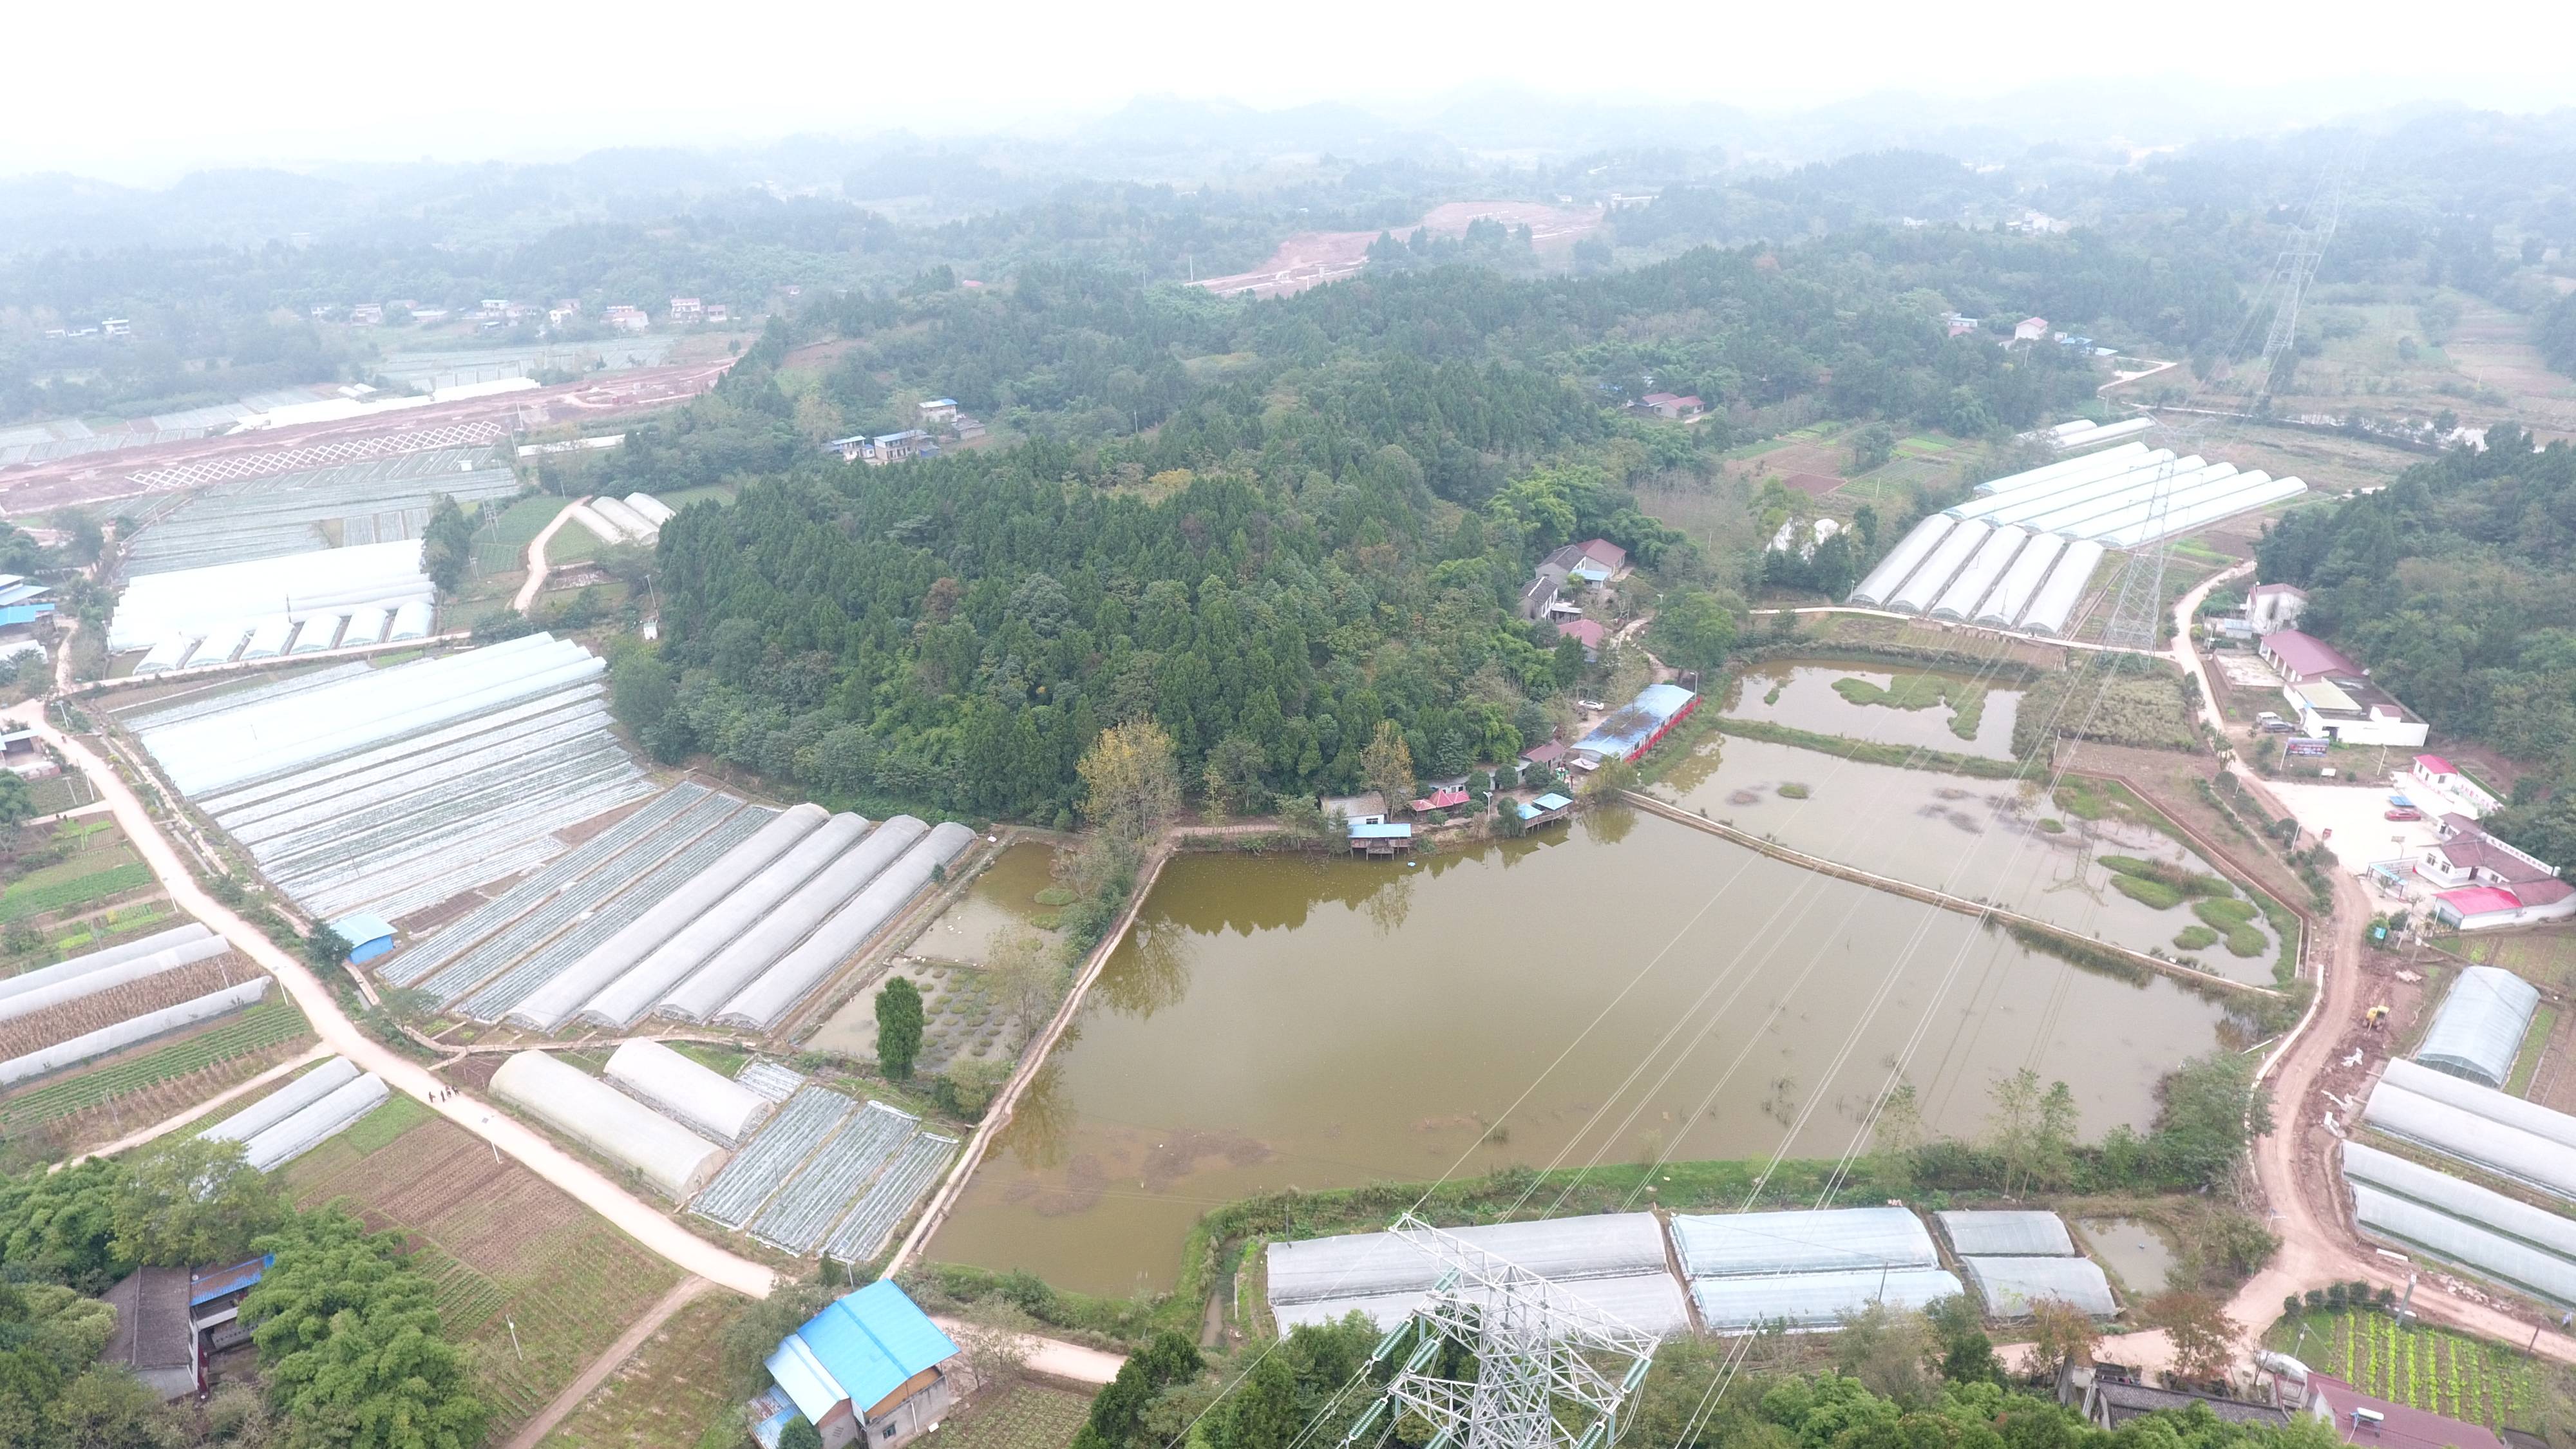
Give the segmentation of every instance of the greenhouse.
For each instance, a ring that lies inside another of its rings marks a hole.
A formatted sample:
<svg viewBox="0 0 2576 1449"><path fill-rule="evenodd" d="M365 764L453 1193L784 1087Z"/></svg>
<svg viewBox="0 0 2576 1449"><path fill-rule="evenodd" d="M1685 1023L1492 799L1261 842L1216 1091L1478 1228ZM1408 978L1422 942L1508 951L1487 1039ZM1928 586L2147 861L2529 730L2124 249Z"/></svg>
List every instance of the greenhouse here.
<svg viewBox="0 0 2576 1449"><path fill-rule="evenodd" d="M201 489L125 541L122 565L128 577L306 552L333 545L378 543L421 537L437 494L467 505L512 497L521 487L512 469L489 449L444 449L378 457L332 467L214 484Z"/></svg>
<svg viewBox="0 0 2576 1449"><path fill-rule="evenodd" d="M271 1092L247 1108L204 1130L200 1135L211 1140L248 1141L359 1077L359 1068L346 1058L333 1057Z"/></svg>
<svg viewBox="0 0 2576 1449"><path fill-rule="evenodd" d="M794 1091L765 1126L690 1203L690 1211L733 1231L744 1228L812 1155L838 1132L860 1107L851 1097L809 1084Z"/></svg>
<svg viewBox="0 0 2576 1449"><path fill-rule="evenodd" d="M1883 607L1896 613L1923 614L1994 531L1990 525L1978 519L1960 522L1930 553L1921 567L1890 593Z"/></svg>
<svg viewBox="0 0 2576 1449"><path fill-rule="evenodd" d="M1919 1309L1939 1299L1965 1292L1957 1276L1935 1267L1911 1268L1890 1267L1824 1272L1694 1279L1690 1287L1704 1327L1713 1332L1737 1332L1782 1322L1792 1329L1835 1328L1846 1315L1862 1312L1875 1301L1897 1310Z"/></svg>
<svg viewBox="0 0 2576 1449"><path fill-rule="evenodd" d="M255 1169L269 1172L291 1161L351 1126L389 1098L389 1086L377 1074L369 1073L346 1082L246 1141L244 1145L244 1160Z"/></svg>
<svg viewBox="0 0 2576 1449"><path fill-rule="evenodd" d="M2399 1058L2390 1062L2364 1108L2363 1120L2367 1127L2576 1202L2576 1119Z"/></svg>
<svg viewBox="0 0 2576 1449"><path fill-rule="evenodd" d="M2527 1242L2576 1263L2576 1220L2455 1177L2360 1142L2341 1143L2341 1163L2347 1180L2368 1184L2450 1216Z"/></svg>
<svg viewBox="0 0 2576 1449"><path fill-rule="evenodd" d="M723 1148L591 1076L540 1051L521 1051L510 1056L491 1079L490 1090L498 1099L529 1114L620 1166L634 1170L643 1180L676 1202L684 1202L713 1176L726 1156Z"/></svg>
<svg viewBox="0 0 2576 1449"><path fill-rule="evenodd" d="M1957 519L1937 514L1925 520L1892 547L1889 553L1851 592L1848 602L1861 607L1885 607L1887 599L1916 569L1957 525Z"/></svg>
<svg viewBox="0 0 2576 1449"><path fill-rule="evenodd" d="M2348 1183L2354 1196L2356 1221L2365 1231L2565 1306L2576 1306L2576 1262L2470 1220L2460 1218L2361 1181Z"/></svg>
<svg viewBox="0 0 2576 1449"><path fill-rule="evenodd" d="M0 1086L6 1086L80 1063L190 1025L252 1005L264 997L272 980L263 973L244 983L120 1022L0 1063Z"/></svg>
<svg viewBox="0 0 2576 1449"><path fill-rule="evenodd" d="M605 1064L604 1079L646 1104L732 1147L773 1111L773 1103L674 1049L654 1040L634 1039L621 1044Z"/></svg>
<svg viewBox="0 0 2576 1449"><path fill-rule="evenodd" d="M2068 545L2016 625L2026 632L2043 635L2063 635L2074 613L2089 588L2093 576L2107 551L2100 543L2080 539Z"/></svg>
<svg viewBox="0 0 2576 1449"><path fill-rule="evenodd" d="M204 925L192 921L139 939L0 980L0 1015L24 1014L8 1009L14 998L42 992L61 983L161 952L216 938Z"/></svg>
<svg viewBox="0 0 2576 1449"><path fill-rule="evenodd" d="M0 1021L9 1020L121 987L201 962L230 955L230 944L221 937L208 936L119 962L93 966L74 976L42 983L0 998ZM253 974L258 969L242 964L243 974Z"/></svg>
<svg viewBox="0 0 2576 1449"><path fill-rule="evenodd" d="M878 931L894 919L977 839L974 831L954 821L938 824L793 950L725 1005L716 1018L718 1023L768 1031Z"/></svg>
<svg viewBox="0 0 2576 1449"><path fill-rule="evenodd" d="M2026 1257L2030 1256L2075 1256L2077 1250L2061 1218L2052 1211L2027 1211L1950 1210L1934 1213L1954 1252L1964 1256Z"/></svg>
<svg viewBox="0 0 2576 1449"><path fill-rule="evenodd" d="M345 548L320 548L288 555L147 574L130 580L120 595L107 633L110 652L150 649L180 640L200 640L201 663L230 659L256 624L282 619L337 634L344 618L371 607L380 618L383 609L434 598L434 586L421 568L422 544L416 539Z"/></svg>
<svg viewBox="0 0 2576 1449"><path fill-rule="evenodd" d="M2031 1316L2033 1304L2052 1299L2067 1303L2097 1318L2116 1316L2119 1309L2102 1268L2085 1258L2070 1256L1963 1256L1961 1260L1969 1282L1974 1285L1990 1317L2015 1320Z"/></svg>
<svg viewBox="0 0 2576 1449"><path fill-rule="evenodd" d="M1640 1212L1581 1216L1444 1229L1457 1240L1553 1281L1655 1274L1670 1282L1663 1232L1653 1213ZM1273 1306L1319 1300L1381 1298L1393 1294L1417 1294L1432 1287L1440 1272L1439 1263L1420 1247L1396 1233L1380 1232L1270 1243L1266 1250L1267 1293Z"/></svg>
<svg viewBox="0 0 2576 1449"><path fill-rule="evenodd" d="M729 939L701 969L667 994L656 1007L657 1014L693 1023L705 1021L864 888L929 830L914 816L898 816L877 826L863 841L840 855L752 926Z"/></svg>
<svg viewBox="0 0 2576 1449"><path fill-rule="evenodd" d="M2490 966L2472 966L2462 969L2413 1056L2422 1065L2495 1089L2507 1083L2541 996L2536 987L2509 972Z"/></svg>
<svg viewBox="0 0 2576 1449"><path fill-rule="evenodd" d="M2024 493L2052 483L2064 486L2130 471L2144 463L2162 462L2162 457L2150 458L2147 446L2141 442L2131 442L2086 457L2064 460L1975 485L1975 492L1982 497ZM1967 512L1974 504L1961 507L1960 516L1981 516Z"/></svg>
<svg viewBox="0 0 2576 1449"><path fill-rule="evenodd" d="M1636 1330L1667 1338L1683 1336L1691 1331L1689 1307L1678 1283L1664 1270L1654 1272L1561 1281L1553 1285L1565 1295ZM1426 1297L1427 1283L1424 1288L1376 1295L1352 1295L1281 1304L1274 1301L1272 1311L1279 1331L1284 1334L1299 1326L1332 1324L1356 1310L1381 1329L1390 1329L1405 1320Z"/></svg>
<svg viewBox="0 0 2576 1449"><path fill-rule="evenodd" d="M884 1249L896 1226L936 1184L959 1143L956 1139L919 1131L905 1145L900 1156L883 1171L822 1247L822 1256L854 1267L870 1262Z"/></svg>
<svg viewBox="0 0 2576 1449"><path fill-rule="evenodd" d="M1671 1230L1681 1263L1692 1279L1734 1275L1778 1275L1865 1268L1934 1268L1939 1260L1929 1232L1911 1211L1897 1207L1743 1212L1724 1215L1672 1215Z"/></svg>

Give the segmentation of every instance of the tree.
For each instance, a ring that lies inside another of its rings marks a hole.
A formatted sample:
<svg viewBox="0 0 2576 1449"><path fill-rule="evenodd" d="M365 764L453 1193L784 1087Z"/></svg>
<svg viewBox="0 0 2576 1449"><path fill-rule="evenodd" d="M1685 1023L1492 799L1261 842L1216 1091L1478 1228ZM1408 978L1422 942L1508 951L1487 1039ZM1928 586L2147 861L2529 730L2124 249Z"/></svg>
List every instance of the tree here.
<svg viewBox="0 0 2576 1449"><path fill-rule="evenodd" d="M1262 1355L1228 1401L1222 1423L1214 1438L1218 1449L1286 1449L1299 1435L1305 1416L1299 1405L1295 1372L1286 1356L1276 1353Z"/></svg>
<svg viewBox="0 0 2576 1449"><path fill-rule="evenodd" d="M925 1021L923 1002L919 990L906 978L898 976L889 980L876 994L877 1053L881 1070L890 1079L901 1080L910 1076L922 1043Z"/></svg>
<svg viewBox="0 0 2576 1449"><path fill-rule="evenodd" d="M32 791L25 778L12 771L0 771L0 828L14 828L33 818L37 812Z"/></svg>
<svg viewBox="0 0 2576 1449"><path fill-rule="evenodd" d="M793 1418L780 1430L779 1449L823 1449L823 1441L818 1428L800 1414Z"/></svg>
<svg viewBox="0 0 2576 1449"><path fill-rule="evenodd" d="M2047 1297L2031 1302L2033 1366L2047 1375L2066 1364L2090 1364L2101 1333L2091 1314L2061 1298Z"/></svg>
<svg viewBox="0 0 2576 1449"><path fill-rule="evenodd" d="M290 1211L266 1174L246 1164L240 1142L176 1136L162 1142L135 1162L115 1204L113 1249L119 1257L141 1264L170 1266L232 1261L244 1255L257 1237L280 1228Z"/></svg>
<svg viewBox="0 0 2576 1449"><path fill-rule="evenodd" d="M161 1397L129 1372L99 1366L70 1381L47 1413L60 1437L50 1441L66 1449L178 1449L189 1442L163 1414Z"/></svg>
<svg viewBox="0 0 2576 1449"><path fill-rule="evenodd" d="M1251 814L1270 798L1262 777L1267 765L1266 755L1258 741L1239 733L1226 736L1207 756L1205 780L1209 802L1224 814Z"/></svg>
<svg viewBox="0 0 2576 1449"><path fill-rule="evenodd" d="M433 496L430 516L423 533L422 568L441 592L452 595L460 590L471 558L474 529L466 514L452 497L439 493Z"/></svg>
<svg viewBox="0 0 2576 1449"><path fill-rule="evenodd" d="M490 1411L471 1391L462 1352L441 1337L435 1284L403 1264L395 1243L335 1209L305 1214L254 1244L276 1254L276 1262L243 1302L242 1315L259 1347L274 1405L288 1418L290 1446L359 1445L406 1449L471 1449L482 1442Z"/></svg>
<svg viewBox="0 0 2576 1449"><path fill-rule="evenodd" d="M2177 1372L2187 1379L2206 1382L2226 1378L2244 1329L2227 1315L2220 1300L2199 1291L2175 1290L2158 1295L2146 1304L2146 1320L2165 1331L2174 1348Z"/></svg>
<svg viewBox="0 0 2576 1449"><path fill-rule="evenodd" d="M1920 1312L1892 1308L1875 1300L1858 1313L1845 1314L1835 1346L1837 1369L1863 1383L1869 1390L1907 1406L1930 1400L1936 1387L1924 1369L1934 1347L1929 1323Z"/></svg>
<svg viewBox="0 0 2576 1449"><path fill-rule="evenodd" d="M1021 929L994 945L985 969L986 982L1006 1021L1023 1041L1043 1026L1053 1013L1061 996L1063 970L1049 958L1044 943L1032 932Z"/></svg>
<svg viewBox="0 0 2576 1449"><path fill-rule="evenodd" d="M1382 720L1377 725L1371 740L1361 754L1361 775L1366 786L1379 794L1389 812L1400 809L1413 798L1416 786L1411 752L1402 732L1393 721Z"/></svg>
<svg viewBox="0 0 2576 1449"><path fill-rule="evenodd" d="M330 926L317 921L302 943L302 953L306 961L328 976L343 970L353 945Z"/></svg>
<svg viewBox="0 0 2576 1449"><path fill-rule="evenodd" d="M1855 432L1851 446L1851 469L1856 475L1885 464L1892 457L1896 440L1892 429L1885 422L1873 422Z"/></svg>
<svg viewBox="0 0 2576 1449"><path fill-rule="evenodd" d="M2002 1383L2003 1366L1982 1326L1981 1310L1974 1299L1962 1294L1946 1296L1927 1305L1925 1314L1939 1349L1938 1372L1949 1383Z"/></svg>
<svg viewBox="0 0 2576 1449"><path fill-rule="evenodd" d="M2159 1109L2147 1141L2147 1158L2160 1177L2212 1188L2230 1179L2251 1138L2271 1131L2268 1099L2255 1088L2253 1059L2222 1050L2189 1059L2157 1084Z"/></svg>
<svg viewBox="0 0 2576 1449"><path fill-rule="evenodd" d="M2043 1090L2036 1072L2025 1067L2008 1077L1998 1079L1989 1093L1994 1106L1988 1122L1988 1145L2002 1160L2005 1192L2012 1193L2063 1181L2071 1169L2078 1113L2069 1088L2061 1080Z"/></svg>
<svg viewBox="0 0 2576 1449"><path fill-rule="evenodd" d="M1675 591L1665 597L1653 625L1657 653L1667 662L1681 667L1708 670L1721 666L1734 645L1740 603L1730 597L1696 589Z"/></svg>
<svg viewBox="0 0 2576 1449"><path fill-rule="evenodd" d="M1081 759L1077 770L1084 789L1084 814L1109 834L1139 849L1155 838L1179 806L1181 792L1171 736L1153 719L1139 719L1104 730Z"/></svg>

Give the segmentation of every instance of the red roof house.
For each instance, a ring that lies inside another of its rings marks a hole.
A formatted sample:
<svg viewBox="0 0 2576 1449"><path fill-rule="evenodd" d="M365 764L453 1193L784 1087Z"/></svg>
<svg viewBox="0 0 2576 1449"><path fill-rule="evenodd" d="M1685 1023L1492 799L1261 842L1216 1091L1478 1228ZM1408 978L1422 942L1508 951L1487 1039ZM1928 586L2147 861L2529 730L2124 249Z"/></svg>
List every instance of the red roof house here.
<svg viewBox="0 0 2576 1449"><path fill-rule="evenodd" d="M2288 682L2294 684L2325 678L2330 675L2361 676L2365 671L2325 641L2292 629L2281 629L2262 637L2258 647L2260 654L2282 671Z"/></svg>
<svg viewBox="0 0 2576 1449"><path fill-rule="evenodd" d="M1434 790L1428 797L1417 798L1410 802L1412 810L1418 814L1436 810L1452 809L1467 804L1471 798L1469 792L1463 789Z"/></svg>
<svg viewBox="0 0 2576 1449"><path fill-rule="evenodd" d="M2350 1444L2368 1446L2372 1449L2507 1449L2497 1433L2485 1427L2367 1395L2343 1381L2311 1371L2308 1384L2308 1412L2330 1424L2338 1437Z"/></svg>

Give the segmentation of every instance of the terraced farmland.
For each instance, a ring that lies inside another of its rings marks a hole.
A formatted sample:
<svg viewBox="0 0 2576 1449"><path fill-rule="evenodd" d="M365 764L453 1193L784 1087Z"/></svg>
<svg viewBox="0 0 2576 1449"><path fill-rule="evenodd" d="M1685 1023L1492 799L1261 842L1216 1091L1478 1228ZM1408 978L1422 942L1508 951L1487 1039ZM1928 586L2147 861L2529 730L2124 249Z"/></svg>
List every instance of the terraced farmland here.
<svg viewBox="0 0 2576 1449"><path fill-rule="evenodd" d="M441 1119L425 1119L389 1139L360 1127L319 1147L284 1170L292 1193L307 1206L340 1199L373 1227L400 1229L415 1243L419 1265L440 1284L439 1307L447 1335L465 1346L480 1387L494 1407L493 1442L542 1406L678 1281L678 1271L512 1160L496 1161L481 1141Z"/></svg>

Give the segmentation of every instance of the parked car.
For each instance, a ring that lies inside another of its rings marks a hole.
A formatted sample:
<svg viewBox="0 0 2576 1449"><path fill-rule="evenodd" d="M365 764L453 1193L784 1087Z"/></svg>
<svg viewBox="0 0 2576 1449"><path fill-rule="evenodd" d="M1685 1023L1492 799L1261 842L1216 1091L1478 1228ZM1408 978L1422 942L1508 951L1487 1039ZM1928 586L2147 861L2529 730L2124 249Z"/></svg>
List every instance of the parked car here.
<svg viewBox="0 0 2576 1449"><path fill-rule="evenodd" d="M2391 821L2421 821L2424 817L2422 810L2411 807L2400 807L2390 809L2384 812L2384 819Z"/></svg>

